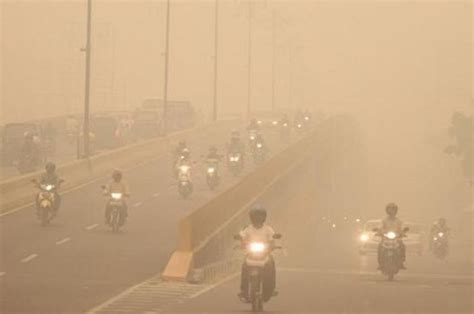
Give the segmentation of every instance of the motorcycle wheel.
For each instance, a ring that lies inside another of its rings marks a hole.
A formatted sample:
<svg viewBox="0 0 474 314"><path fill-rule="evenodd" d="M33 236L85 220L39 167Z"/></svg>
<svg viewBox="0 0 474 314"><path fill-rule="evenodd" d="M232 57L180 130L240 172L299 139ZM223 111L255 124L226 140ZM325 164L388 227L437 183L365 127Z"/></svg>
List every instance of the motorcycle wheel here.
<svg viewBox="0 0 474 314"><path fill-rule="evenodd" d="M393 281L394 279L394 275L391 271L388 275L388 281Z"/></svg>
<svg viewBox="0 0 474 314"><path fill-rule="evenodd" d="M252 311L255 312L259 312L263 311L263 303L260 291L260 285L259 278L252 278L250 286L250 295L252 306Z"/></svg>
<svg viewBox="0 0 474 314"><path fill-rule="evenodd" d="M119 211L118 209L114 209L112 213L112 218L111 216L112 222L111 220L112 231L114 232L118 232L119 228Z"/></svg>
<svg viewBox="0 0 474 314"><path fill-rule="evenodd" d="M43 208L41 212L41 225L43 226L47 226L49 224L50 220L50 209L48 208Z"/></svg>

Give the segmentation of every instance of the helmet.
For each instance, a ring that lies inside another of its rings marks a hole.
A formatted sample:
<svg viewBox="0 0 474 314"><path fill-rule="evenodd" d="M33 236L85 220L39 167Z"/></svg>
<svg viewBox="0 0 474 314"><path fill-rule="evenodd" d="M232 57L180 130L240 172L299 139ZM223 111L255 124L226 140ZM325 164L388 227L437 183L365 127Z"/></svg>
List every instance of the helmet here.
<svg viewBox="0 0 474 314"><path fill-rule="evenodd" d="M388 205L387 203L386 210L385 208L387 214L390 216L395 217L397 214L398 210L398 206L394 203L389 203Z"/></svg>
<svg viewBox="0 0 474 314"><path fill-rule="evenodd" d="M122 177L122 172L120 170L116 169L115 169L112 174L112 176L113 180L117 182L121 181Z"/></svg>
<svg viewBox="0 0 474 314"><path fill-rule="evenodd" d="M56 165L52 162L48 162L45 166L45 169L47 173L54 173L56 169Z"/></svg>
<svg viewBox="0 0 474 314"><path fill-rule="evenodd" d="M258 204L254 206L253 206L251 210L249 212L249 217L252 224L253 225L257 227L262 226L265 221L267 216L267 212L265 208Z"/></svg>
<svg viewBox="0 0 474 314"><path fill-rule="evenodd" d="M181 153L181 155L185 158L189 158L190 154L190 150L188 148L184 148Z"/></svg>

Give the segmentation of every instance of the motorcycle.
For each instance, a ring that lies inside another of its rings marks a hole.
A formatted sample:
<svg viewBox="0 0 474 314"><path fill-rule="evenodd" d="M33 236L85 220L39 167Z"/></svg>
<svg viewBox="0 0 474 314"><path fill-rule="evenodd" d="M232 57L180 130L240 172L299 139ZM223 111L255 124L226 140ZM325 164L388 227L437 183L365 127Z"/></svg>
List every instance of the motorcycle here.
<svg viewBox="0 0 474 314"><path fill-rule="evenodd" d="M437 234L433 236L432 241L432 251L435 257L442 259L443 259L447 256L448 252L448 246L447 237L446 233L442 232L438 232Z"/></svg>
<svg viewBox="0 0 474 314"><path fill-rule="evenodd" d="M400 254L400 241L405 235L409 228L404 228L401 234L397 234L397 233L393 231L389 231L383 234L381 234L379 229L373 229L377 236L382 236L381 247L379 254L381 254L381 263L380 268L383 274L387 275L389 281L393 281L395 275L399 272L401 268L402 262Z"/></svg>
<svg viewBox="0 0 474 314"><path fill-rule="evenodd" d="M178 192L181 196L184 199L188 198L191 194L193 190L193 185L191 179L191 166L186 164L182 164L177 167L178 169Z"/></svg>
<svg viewBox="0 0 474 314"><path fill-rule="evenodd" d="M25 154L21 156L19 160L14 163L16 167L20 174L24 174L36 171L39 165L39 158L31 154Z"/></svg>
<svg viewBox="0 0 474 314"><path fill-rule="evenodd" d="M281 249L281 247L262 242L252 241L247 243L243 243L238 247L242 249L245 255L245 265L248 270L249 296L249 300L252 306L252 312L263 312L264 299L268 300L272 296L274 291L269 291L265 288L266 284L264 280L264 271L266 266L270 261L272 252L277 249ZM282 235L280 234L275 234L272 239L281 239ZM242 240L241 235L235 235L233 240ZM269 297L264 298L264 294ZM241 300L246 302L248 300Z"/></svg>
<svg viewBox="0 0 474 314"><path fill-rule="evenodd" d="M32 181L40 190L38 194L37 194L38 216L41 222L41 226L47 226L55 216L56 212L55 205L56 207L56 193L57 189L64 180L60 180L57 186L53 184L42 184L38 183L36 179L32 180Z"/></svg>
<svg viewBox="0 0 474 314"><path fill-rule="evenodd" d="M258 165L262 164L265 160L266 156L266 148L263 143L259 142L255 144L255 146L253 154L255 164Z"/></svg>
<svg viewBox="0 0 474 314"><path fill-rule="evenodd" d="M123 193L117 192L107 192L108 196L110 197L107 206L110 211L109 216L108 214L109 219L108 223L111 227L113 232L118 232L121 226L123 225L125 217L123 217L125 204L124 201L124 197ZM102 185L102 188L105 192L106 187Z"/></svg>
<svg viewBox="0 0 474 314"><path fill-rule="evenodd" d="M286 122L280 124L280 136L282 140L288 139L290 135L290 131L289 124Z"/></svg>
<svg viewBox="0 0 474 314"><path fill-rule="evenodd" d="M257 137L257 130L249 130L249 140L248 144L251 151L254 149L256 144L255 144Z"/></svg>
<svg viewBox="0 0 474 314"><path fill-rule="evenodd" d="M207 173L206 180L208 185L211 190L213 190L219 185L220 179L219 175L218 174L218 160L208 160L207 163Z"/></svg>
<svg viewBox="0 0 474 314"><path fill-rule="evenodd" d="M243 167L242 157L241 153L237 152L232 152L228 154L228 167L230 172L235 176L236 176L242 171Z"/></svg>

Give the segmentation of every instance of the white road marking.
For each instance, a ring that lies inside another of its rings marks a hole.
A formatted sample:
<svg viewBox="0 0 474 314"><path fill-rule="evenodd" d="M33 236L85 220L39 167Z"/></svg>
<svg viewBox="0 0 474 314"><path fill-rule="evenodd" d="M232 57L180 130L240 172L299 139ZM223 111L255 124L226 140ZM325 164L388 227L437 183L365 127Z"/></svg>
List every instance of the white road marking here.
<svg viewBox="0 0 474 314"><path fill-rule="evenodd" d="M0 277L4 276L6 273L4 272L0 272Z"/></svg>
<svg viewBox="0 0 474 314"><path fill-rule="evenodd" d="M240 275L240 272L237 272L233 273L219 281L214 284L210 285L209 286L194 294L189 297L191 299L195 298L217 287L235 278Z"/></svg>
<svg viewBox="0 0 474 314"><path fill-rule="evenodd" d="M22 263L27 263L32 260L36 258L37 256L38 258L38 254L32 254L27 257L21 260Z"/></svg>
<svg viewBox="0 0 474 314"><path fill-rule="evenodd" d="M94 224L92 225L91 225L85 228L87 230L91 230L99 226L99 224Z"/></svg>
<svg viewBox="0 0 474 314"><path fill-rule="evenodd" d="M70 241L71 239L68 237L65 238L61 240L56 242L56 245L60 245Z"/></svg>
<svg viewBox="0 0 474 314"><path fill-rule="evenodd" d="M135 208L140 206L144 203L140 202L138 202L134 204L133 207L135 207Z"/></svg>

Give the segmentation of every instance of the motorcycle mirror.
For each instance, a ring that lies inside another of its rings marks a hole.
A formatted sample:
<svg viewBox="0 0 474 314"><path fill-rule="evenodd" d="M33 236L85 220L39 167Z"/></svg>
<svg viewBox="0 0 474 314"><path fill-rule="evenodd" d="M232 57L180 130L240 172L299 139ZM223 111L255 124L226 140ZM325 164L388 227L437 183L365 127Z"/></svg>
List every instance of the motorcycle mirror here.
<svg viewBox="0 0 474 314"><path fill-rule="evenodd" d="M276 233L278 234L274 234L273 237L273 239L281 239L282 238L282 234Z"/></svg>
<svg viewBox="0 0 474 314"><path fill-rule="evenodd" d="M233 236L233 239L236 240L241 240L241 236L238 234L237 234Z"/></svg>
<svg viewBox="0 0 474 314"><path fill-rule="evenodd" d="M101 188L104 189L107 187L105 185L101 185Z"/></svg>
<svg viewBox="0 0 474 314"><path fill-rule="evenodd" d="M408 227L406 227L402 230L405 232L409 231L411 229Z"/></svg>

